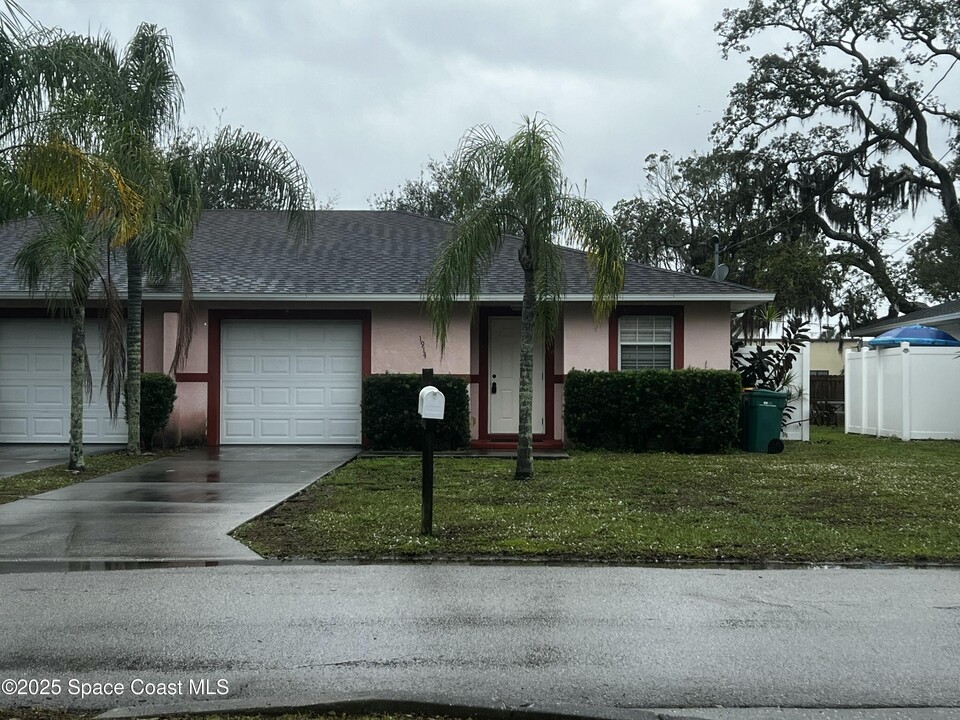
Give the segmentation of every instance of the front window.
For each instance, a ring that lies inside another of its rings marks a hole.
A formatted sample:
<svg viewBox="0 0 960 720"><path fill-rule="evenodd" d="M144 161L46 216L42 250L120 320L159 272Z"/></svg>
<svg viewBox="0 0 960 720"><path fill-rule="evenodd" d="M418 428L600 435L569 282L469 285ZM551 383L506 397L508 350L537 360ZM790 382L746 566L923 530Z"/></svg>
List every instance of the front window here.
<svg viewBox="0 0 960 720"><path fill-rule="evenodd" d="M657 369L673 369L673 318L669 316L621 316L619 324L620 370Z"/></svg>

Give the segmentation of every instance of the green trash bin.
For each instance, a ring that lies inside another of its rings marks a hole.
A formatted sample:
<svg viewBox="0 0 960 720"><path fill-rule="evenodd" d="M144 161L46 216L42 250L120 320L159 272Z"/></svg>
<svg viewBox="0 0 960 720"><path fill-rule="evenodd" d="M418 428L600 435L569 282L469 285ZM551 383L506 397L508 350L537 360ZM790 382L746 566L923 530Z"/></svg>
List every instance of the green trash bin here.
<svg viewBox="0 0 960 720"><path fill-rule="evenodd" d="M781 426L782 416L789 397L788 393L759 389L752 389L743 391L740 421L741 447L748 452L779 453L783 451L784 445L781 439Z"/></svg>

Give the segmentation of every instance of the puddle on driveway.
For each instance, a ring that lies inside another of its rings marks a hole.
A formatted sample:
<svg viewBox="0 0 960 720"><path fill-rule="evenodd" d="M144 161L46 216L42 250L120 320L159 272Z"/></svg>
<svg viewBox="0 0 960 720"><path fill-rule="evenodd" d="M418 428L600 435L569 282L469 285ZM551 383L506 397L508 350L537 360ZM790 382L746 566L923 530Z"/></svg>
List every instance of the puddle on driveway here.
<svg viewBox="0 0 960 720"><path fill-rule="evenodd" d="M207 504L220 502L225 500L217 490L200 485L196 487L185 486L178 486L174 488L157 484L145 484L141 486L125 486L118 490L116 499L127 502L150 503L196 503ZM156 512L148 508L143 512Z"/></svg>

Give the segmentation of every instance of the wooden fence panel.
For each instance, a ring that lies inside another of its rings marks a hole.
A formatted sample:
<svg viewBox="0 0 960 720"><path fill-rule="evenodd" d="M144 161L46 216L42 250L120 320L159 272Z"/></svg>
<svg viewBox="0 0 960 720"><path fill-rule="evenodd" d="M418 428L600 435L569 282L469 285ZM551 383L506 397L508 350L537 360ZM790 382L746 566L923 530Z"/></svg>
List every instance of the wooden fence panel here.
<svg viewBox="0 0 960 720"><path fill-rule="evenodd" d="M844 375L811 375L810 380L810 397L811 401L838 401L842 402L844 399Z"/></svg>

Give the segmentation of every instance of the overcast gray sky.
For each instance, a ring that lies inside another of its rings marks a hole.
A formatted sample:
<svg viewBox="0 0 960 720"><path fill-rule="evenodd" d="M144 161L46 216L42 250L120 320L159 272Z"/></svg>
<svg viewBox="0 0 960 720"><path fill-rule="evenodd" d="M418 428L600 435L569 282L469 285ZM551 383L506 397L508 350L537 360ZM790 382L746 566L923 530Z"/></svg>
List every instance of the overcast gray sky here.
<svg viewBox="0 0 960 720"><path fill-rule="evenodd" d="M739 0L285 0L44 0L22 0L26 10L41 24L82 32L109 31L121 45L127 41L141 21L165 27L174 39L177 69L185 86L185 123L214 130L220 121L282 140L305 166L320 199L336 196L338 209L366 209L370 197L417 175L428 158L452 153L465 130L479 123L490 123L502 136L511 134L524 114L542 113L561 129L567 176L610 209L617 200L634 195L641 183L644 156L665 149L682 156L706 148L708 131L721 114L731 85L747 75L745 58L721 59L713 29L724 7L743 3Z"/></svg>

